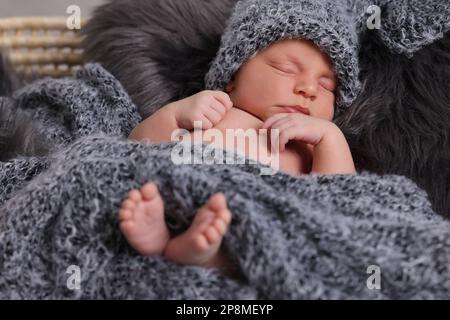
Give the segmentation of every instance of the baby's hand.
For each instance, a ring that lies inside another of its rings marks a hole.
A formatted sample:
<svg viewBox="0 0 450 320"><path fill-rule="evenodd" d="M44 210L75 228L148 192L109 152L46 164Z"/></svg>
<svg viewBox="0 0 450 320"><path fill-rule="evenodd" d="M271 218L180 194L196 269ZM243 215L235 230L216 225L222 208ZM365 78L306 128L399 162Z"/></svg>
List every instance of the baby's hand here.
<svg viewBox="0 0 450 320"><path fill-rule="evenodd" d="M194 121L201 121L201 129L210 129L220 122L224 117L227 111L230 110L233 104L228 94L222 91L215 91L205 90L182 100L177 101L173 103L176 107L175 116L178 126L184 129L190 130L194 128Z"/></svg>
<svg viewBox="0 0 450 320"><path fill-rule="evenodd" d="M294 140L309 144L316 146L322 141L325 136L335 133L339 129L334 123L325 120L300 113L280 113L272 116L265 121L261 129L268 129L270 134L270 129L279 129L279 148L280 152L285 151L285 146L289 141Z"/></svg>

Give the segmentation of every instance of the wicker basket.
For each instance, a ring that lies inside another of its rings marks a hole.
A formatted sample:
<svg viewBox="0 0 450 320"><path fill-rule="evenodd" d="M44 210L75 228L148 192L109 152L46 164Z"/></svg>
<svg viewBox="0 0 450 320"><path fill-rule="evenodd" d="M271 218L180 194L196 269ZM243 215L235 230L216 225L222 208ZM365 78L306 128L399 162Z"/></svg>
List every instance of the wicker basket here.
<svg viewBox="0 0 450 320"><path fill-rule="evenodd" d="M59 77L71 75L82 63L82 51L79 47L81 41L81 37L78 30L69 30L66 25L67 17L13 17L11 18L0 18L0 49L10 60L13 66L19 74L36 77L48 76Z"/></svg>

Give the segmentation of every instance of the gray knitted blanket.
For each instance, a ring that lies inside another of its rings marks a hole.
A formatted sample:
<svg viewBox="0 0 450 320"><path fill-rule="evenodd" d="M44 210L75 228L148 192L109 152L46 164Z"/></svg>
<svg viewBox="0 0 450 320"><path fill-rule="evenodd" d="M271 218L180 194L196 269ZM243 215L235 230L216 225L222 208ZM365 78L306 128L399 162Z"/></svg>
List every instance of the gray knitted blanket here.
<svg viewBox="0 0 450 320"><path fill-rule="evenodd" d="M432 212L426 194L408 179L400 176L379 176L363 172L355 176L340 175L295 177L279 172L273 175L259 175L262 165L248 160L242 165L176 165L171 160L171 152L176 144L141 144L125 139L131 129L141 120L136 108L118 81L96 63L85 66L74 79L45 79L27 86L12 97L32 115L45 137L53 142L54 148L48 157L18 158L0 165L0 298L53 299L113 299L122 298L145 299L343 299L450 298L450 224ZM129 246L119 230L117 217L121 202L132 188L139 187L147 181L157 182L165 202L167 221L174 235L188 227L197 209L215 192L225 192L233 217L232 223L224 241L224 246L233 262L241 271L244 280L238 282L226 277L217 270L175 264L162 257L141 257Z"/></svg>

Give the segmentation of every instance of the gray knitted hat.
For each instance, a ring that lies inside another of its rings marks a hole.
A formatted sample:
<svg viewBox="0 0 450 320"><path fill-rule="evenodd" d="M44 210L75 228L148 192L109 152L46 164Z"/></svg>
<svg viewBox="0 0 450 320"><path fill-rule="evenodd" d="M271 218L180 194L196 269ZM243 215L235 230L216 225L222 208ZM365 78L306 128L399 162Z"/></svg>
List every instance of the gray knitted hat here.
<svg viewBox="0 0 450 320"><path fill-rule="evenodd" d="M358 64L358 46L355 19L349 14L350 10L344 5L345 1L301 0L240 0L235 6L224 32L218 52L210 67L205 79L205 88L212 90L223 90L239 67L256 53L275 42L284 39L304 38L313 41L321 50L329 55L333 62L335 71L339 82L336 99L337 113L345 111L356 97L360 89L358 78L359 69Z"/></svg>

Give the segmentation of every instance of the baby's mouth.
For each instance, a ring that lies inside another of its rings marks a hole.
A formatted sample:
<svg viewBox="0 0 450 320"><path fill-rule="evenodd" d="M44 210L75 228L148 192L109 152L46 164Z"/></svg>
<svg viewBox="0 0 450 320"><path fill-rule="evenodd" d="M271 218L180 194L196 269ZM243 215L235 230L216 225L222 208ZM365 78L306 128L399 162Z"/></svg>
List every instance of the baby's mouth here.
<svg viewBox="0 0 450 320"><path fill-rule="evenodd" d="M283 108L284 111L288 113L302 113L308 115L310 115L309 109L300 105L295 105L293 106L278 106L282 108Z"/></svg>

